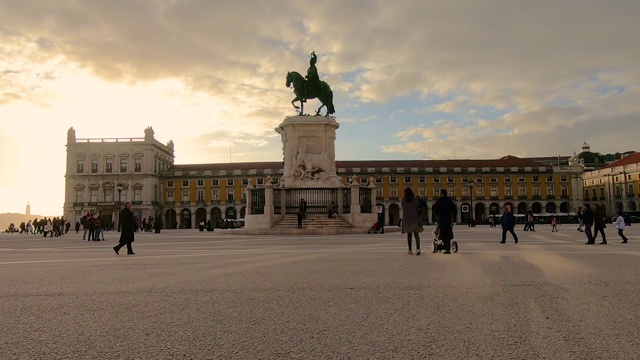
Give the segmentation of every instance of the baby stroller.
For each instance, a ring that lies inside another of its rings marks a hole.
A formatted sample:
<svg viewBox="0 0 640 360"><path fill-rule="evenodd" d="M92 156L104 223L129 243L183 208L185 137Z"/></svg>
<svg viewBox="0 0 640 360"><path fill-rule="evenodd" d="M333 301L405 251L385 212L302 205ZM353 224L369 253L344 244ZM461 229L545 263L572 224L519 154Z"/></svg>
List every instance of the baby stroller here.
<svg viewBox="0 0 640 360"><path fill-rule="evenodd" d="M376 234L380 232L381 232L381 228L378 224L376 221L367 232L369 234L373 233Z"/></svg>
<svg viewBox="0 0 640 360"><path fill-rule="evenodd" d="M440 231L439 226L436 226L436 227L433 232L433 236L432 251L434 253L439 252L445 250L444 243L440 238ZM454 253L458 253L458 244L455 240L451 240L450 247L450 251Z"/></svg>

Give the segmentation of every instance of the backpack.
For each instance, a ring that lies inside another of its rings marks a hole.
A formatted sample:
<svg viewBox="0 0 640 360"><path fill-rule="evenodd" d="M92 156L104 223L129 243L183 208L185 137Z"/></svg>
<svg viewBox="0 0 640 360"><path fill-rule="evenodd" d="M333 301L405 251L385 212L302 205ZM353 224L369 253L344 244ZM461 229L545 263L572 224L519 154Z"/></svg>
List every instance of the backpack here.
<svg viewBox="0 0 640 360"><path fill-rule="evenodd" d="M83 216L80 221L81 225L85 225L87 223L87 219L86 216Z"/></svg>

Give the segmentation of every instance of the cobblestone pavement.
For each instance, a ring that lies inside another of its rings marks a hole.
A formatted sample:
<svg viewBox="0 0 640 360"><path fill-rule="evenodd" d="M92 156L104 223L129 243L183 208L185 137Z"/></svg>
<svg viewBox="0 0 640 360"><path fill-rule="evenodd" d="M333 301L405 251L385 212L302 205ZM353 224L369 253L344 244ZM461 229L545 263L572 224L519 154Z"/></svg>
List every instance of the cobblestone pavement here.
<svg viewBox="0 0 640 360"><path fill-rule="evenodd" d="M551 233L549 227L537 225L536 232L519 232L520 243L499 244L500 229L457 227L453 229L461 251L455 254L430 253L431 226L422 235L422 256L407 256L406 238L402 234L325 236L252 236L182 230L164 231L160 234L138 234L134 246L137 255L116 255L111 248L117 241L117 233L107 232L105 242L83 242L76 233L53 239L34 235L0 234L0 359L343 359L633 359L639 357L640 341L640 224L626 229L630 244L621 244L611 224L607 229L609 245L584 245L584 236L571 225L561 225L559 233Z"/></svg>

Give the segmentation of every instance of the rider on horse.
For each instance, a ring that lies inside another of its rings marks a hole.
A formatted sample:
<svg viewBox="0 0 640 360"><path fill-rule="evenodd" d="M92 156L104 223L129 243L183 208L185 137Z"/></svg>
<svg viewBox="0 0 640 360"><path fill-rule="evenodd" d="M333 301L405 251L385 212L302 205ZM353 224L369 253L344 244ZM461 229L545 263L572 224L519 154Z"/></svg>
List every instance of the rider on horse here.
<svg viewBox="0 0 640 360"><path fill-rule="evenodd" d="M311 54L310 62L310 66L307 72L305 86L305 94L306 94L305 98L307 99L316 97L319 93L320 81L316 66L315 65L317 61L317 57L314 50Z"/></svg>
<svg viewBox="0 0 640 360"><path fill-rule="evenodd" d="M319 115L322 108L325 107L327 111L325 116L330 115L335 113L335 109L333 103L333 93L329 85L324 81L320 80L316 67L317 57L314 51L311 53L310 66L305 77L296 71L288 72L285 84L288 88L293 84L293 89L296 96L291 102L294 108L299 110L299 115L304 115L304 104L307 99L312 99L317 98L323 105L316 111L316 115ZM300 102L300 106L296 106L296 102Z"/></svg>

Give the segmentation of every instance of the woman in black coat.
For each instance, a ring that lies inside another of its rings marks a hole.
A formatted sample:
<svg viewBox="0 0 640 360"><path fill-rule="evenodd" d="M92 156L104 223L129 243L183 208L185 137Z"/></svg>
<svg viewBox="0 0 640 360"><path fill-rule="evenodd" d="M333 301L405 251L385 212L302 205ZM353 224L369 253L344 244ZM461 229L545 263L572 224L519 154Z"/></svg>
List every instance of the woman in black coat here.
<svg viewBox="0 0 640 360"><path fill-rule="evenodd" d="M602 236L602 242L599 244L607 244L606 236L604 230L606 228L604 211L600 205L595 204L594 209L594 228L593 235L594 243L596 239L599 232Z"/></svg>
<svg viewBox="0 0 640 360"><path fill-rule="evenodd" d="M113 247L113 248L117 255L119 255L119 251L123 246L127 245L127 254L131 255L135 254L132 249L132 243L134 240L134 233L137 226L135 219L131 210L132 206L132 202L125 202L124 209L120 212L119 223L120 221L121 233L119 243L118 245Z"/></svg>

